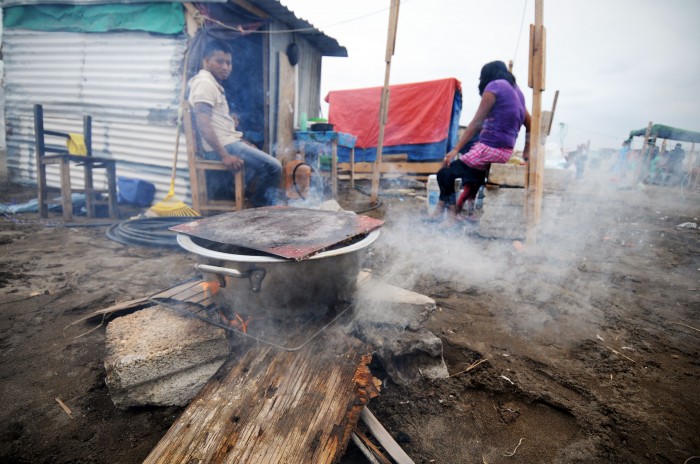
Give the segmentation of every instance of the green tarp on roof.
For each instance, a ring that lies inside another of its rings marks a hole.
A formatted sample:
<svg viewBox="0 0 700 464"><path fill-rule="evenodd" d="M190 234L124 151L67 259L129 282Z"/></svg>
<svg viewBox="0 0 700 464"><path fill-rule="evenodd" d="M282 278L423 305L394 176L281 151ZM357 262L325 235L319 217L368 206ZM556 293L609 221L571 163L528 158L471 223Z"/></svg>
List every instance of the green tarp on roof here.
<svg viewBox="0 0 700 464"><path fill-rule="evenodd" d="M8 7L4 9L3 26L7 29L13 28L46 31L91 32L126 31L142 31L165 34L178 34L183 32L185 23L183 7L181 3L143 3L139 4L108 4L84 6L72 5L33 5Z"/></svg>
<svg viewBox="0 0 700 464"><path fill-rule="evenodd" d="M650 137L653 138L658 138L688 142L700 142L700 132L691 131L659 124L653 124ZM644 129L634 130L630 132L630 138L637 136L644 137L647 129L645 127Z"/></svg>

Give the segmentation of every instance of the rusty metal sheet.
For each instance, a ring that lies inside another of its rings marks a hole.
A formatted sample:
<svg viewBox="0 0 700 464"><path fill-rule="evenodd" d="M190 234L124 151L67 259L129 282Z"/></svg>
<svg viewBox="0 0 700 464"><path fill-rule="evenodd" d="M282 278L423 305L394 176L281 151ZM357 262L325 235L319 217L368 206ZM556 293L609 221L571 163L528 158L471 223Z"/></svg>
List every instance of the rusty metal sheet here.
<svg viewBox="0 0 700 464"><path fill-rule="evenodd" d="M342 243L360 235L365 234L382 226L384 221L348 212L336 212L281 206L271 206L226 213L175 226L169 229L185 234L214 242L247 248L290 259L303 260L334 245Z"/></svg>

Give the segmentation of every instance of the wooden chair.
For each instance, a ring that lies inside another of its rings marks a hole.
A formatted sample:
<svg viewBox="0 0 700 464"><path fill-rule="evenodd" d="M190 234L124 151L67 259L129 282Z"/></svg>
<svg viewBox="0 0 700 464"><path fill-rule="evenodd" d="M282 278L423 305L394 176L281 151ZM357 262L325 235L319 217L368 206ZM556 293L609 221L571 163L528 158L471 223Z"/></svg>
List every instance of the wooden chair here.
<svg viewBox="0 0 700 464"><path fill-rule="evenodd" d="M110 218L118 218L117 201L116 172L116 159L92 156L91 116L85 115L83 121L83 134L86 150L86 155L78 155L70 154L65 142L70 138L69 133L53 130L47 130L44 125L43 105L35 104L34 109L35 143L39 212L41 217L46 218L48 214L48 204L52 202L47 199L46 166L50 164L59 164L60 170L60 185L63 216L66 221L71 221L73 207L71 193L76 192L85 194L87 216L91 218L96 216L95 206L102 204L108 205ZM71 162L84 168L84 189L71 188L70 167ZM95 189L93 183L93 169L105 169L108 183L107 189ZM50 145L46 143L47 136L62 139L63 145ZM107 200L97 198L98 194L108 193Z"/></svg>
<svg viewBox="0 0 700 464"><path fill-rule="evenodd" d="M190 175L190 184L193 208L202 215L240 210L244 209L244 192L245 184L244 167L234 173L234 189L235 195L234 200L213 200L208 197L206 175L206 171L225 171L229 169L222 161L204 160L199 138L194 128L194 122L192 108L188 102L184 102L183 121L186 142Z"/></svg>

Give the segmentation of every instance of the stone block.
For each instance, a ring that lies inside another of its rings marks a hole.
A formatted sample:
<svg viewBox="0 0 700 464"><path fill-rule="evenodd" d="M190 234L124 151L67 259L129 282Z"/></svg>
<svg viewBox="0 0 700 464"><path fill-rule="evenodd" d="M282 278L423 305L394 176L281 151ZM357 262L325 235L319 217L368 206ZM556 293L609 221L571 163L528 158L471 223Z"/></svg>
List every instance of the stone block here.
<svg viewBox="0 0 700 464"><path fill-rule="evenodd" d="M107 374L106 380L114 404L121 409L142 405L183 405L193 398L225 360L229 353L229 346L223 330L196 319L185 317L160 306L153 306L116 319L107 325L105 366Z"/></svg>
<svg viewBox="0 0 700 464"><path fill-rule="evenodd" d="M415 330L403 330L396 326L380 326L360 320L357 325L358 336L367 343L371 344L374 348L373 354L382 365L393 382L400 385L406 385L424 378L435 379L449 377L448 369L444 361L442 340L426 329L422 328Z"/></svg>

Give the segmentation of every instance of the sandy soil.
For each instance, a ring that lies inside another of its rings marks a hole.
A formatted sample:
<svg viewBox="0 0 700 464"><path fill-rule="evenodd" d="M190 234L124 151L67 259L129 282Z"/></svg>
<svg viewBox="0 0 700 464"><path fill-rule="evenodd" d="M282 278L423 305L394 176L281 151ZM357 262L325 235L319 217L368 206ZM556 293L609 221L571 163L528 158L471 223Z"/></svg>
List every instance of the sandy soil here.
<svg viewBox="0 0 700 464"><path fill-rule="evenodd" d="M387 382L381 395L370 403L373 412L417 463L683 463L700 454L700 277L700 230L675 226L699 220L700 193L657 187L624 189L586 179L569 187L555 219L538 234L538 246L518 250L511 241L483 239L468 229L446 231L420 222L421 201L410 197L392 197L370 214L388 221L366 264L384 280L434 297L439 306L425 326L443 340L450 379L420 381L404 388ZM148 454L183 409L146 407L122 411L112 405L104 379L104 326L80 337L100 321L66 327L94 310L161 290L191 275L191 260L183 253L166 249L125 246L105 239L103 227L61 227L30 214L0 219L0 370L2 407L0 411L0 461L11 463L138 463ZM0 194L2 204L34 197L34 190L3 184ZM343 463L364 462L350 444ZM73 420L57 405L57 396L73 411ZM384 378L381 366L375 366L375 375ZM465 373L470 364L486 360Z"/></svg>

